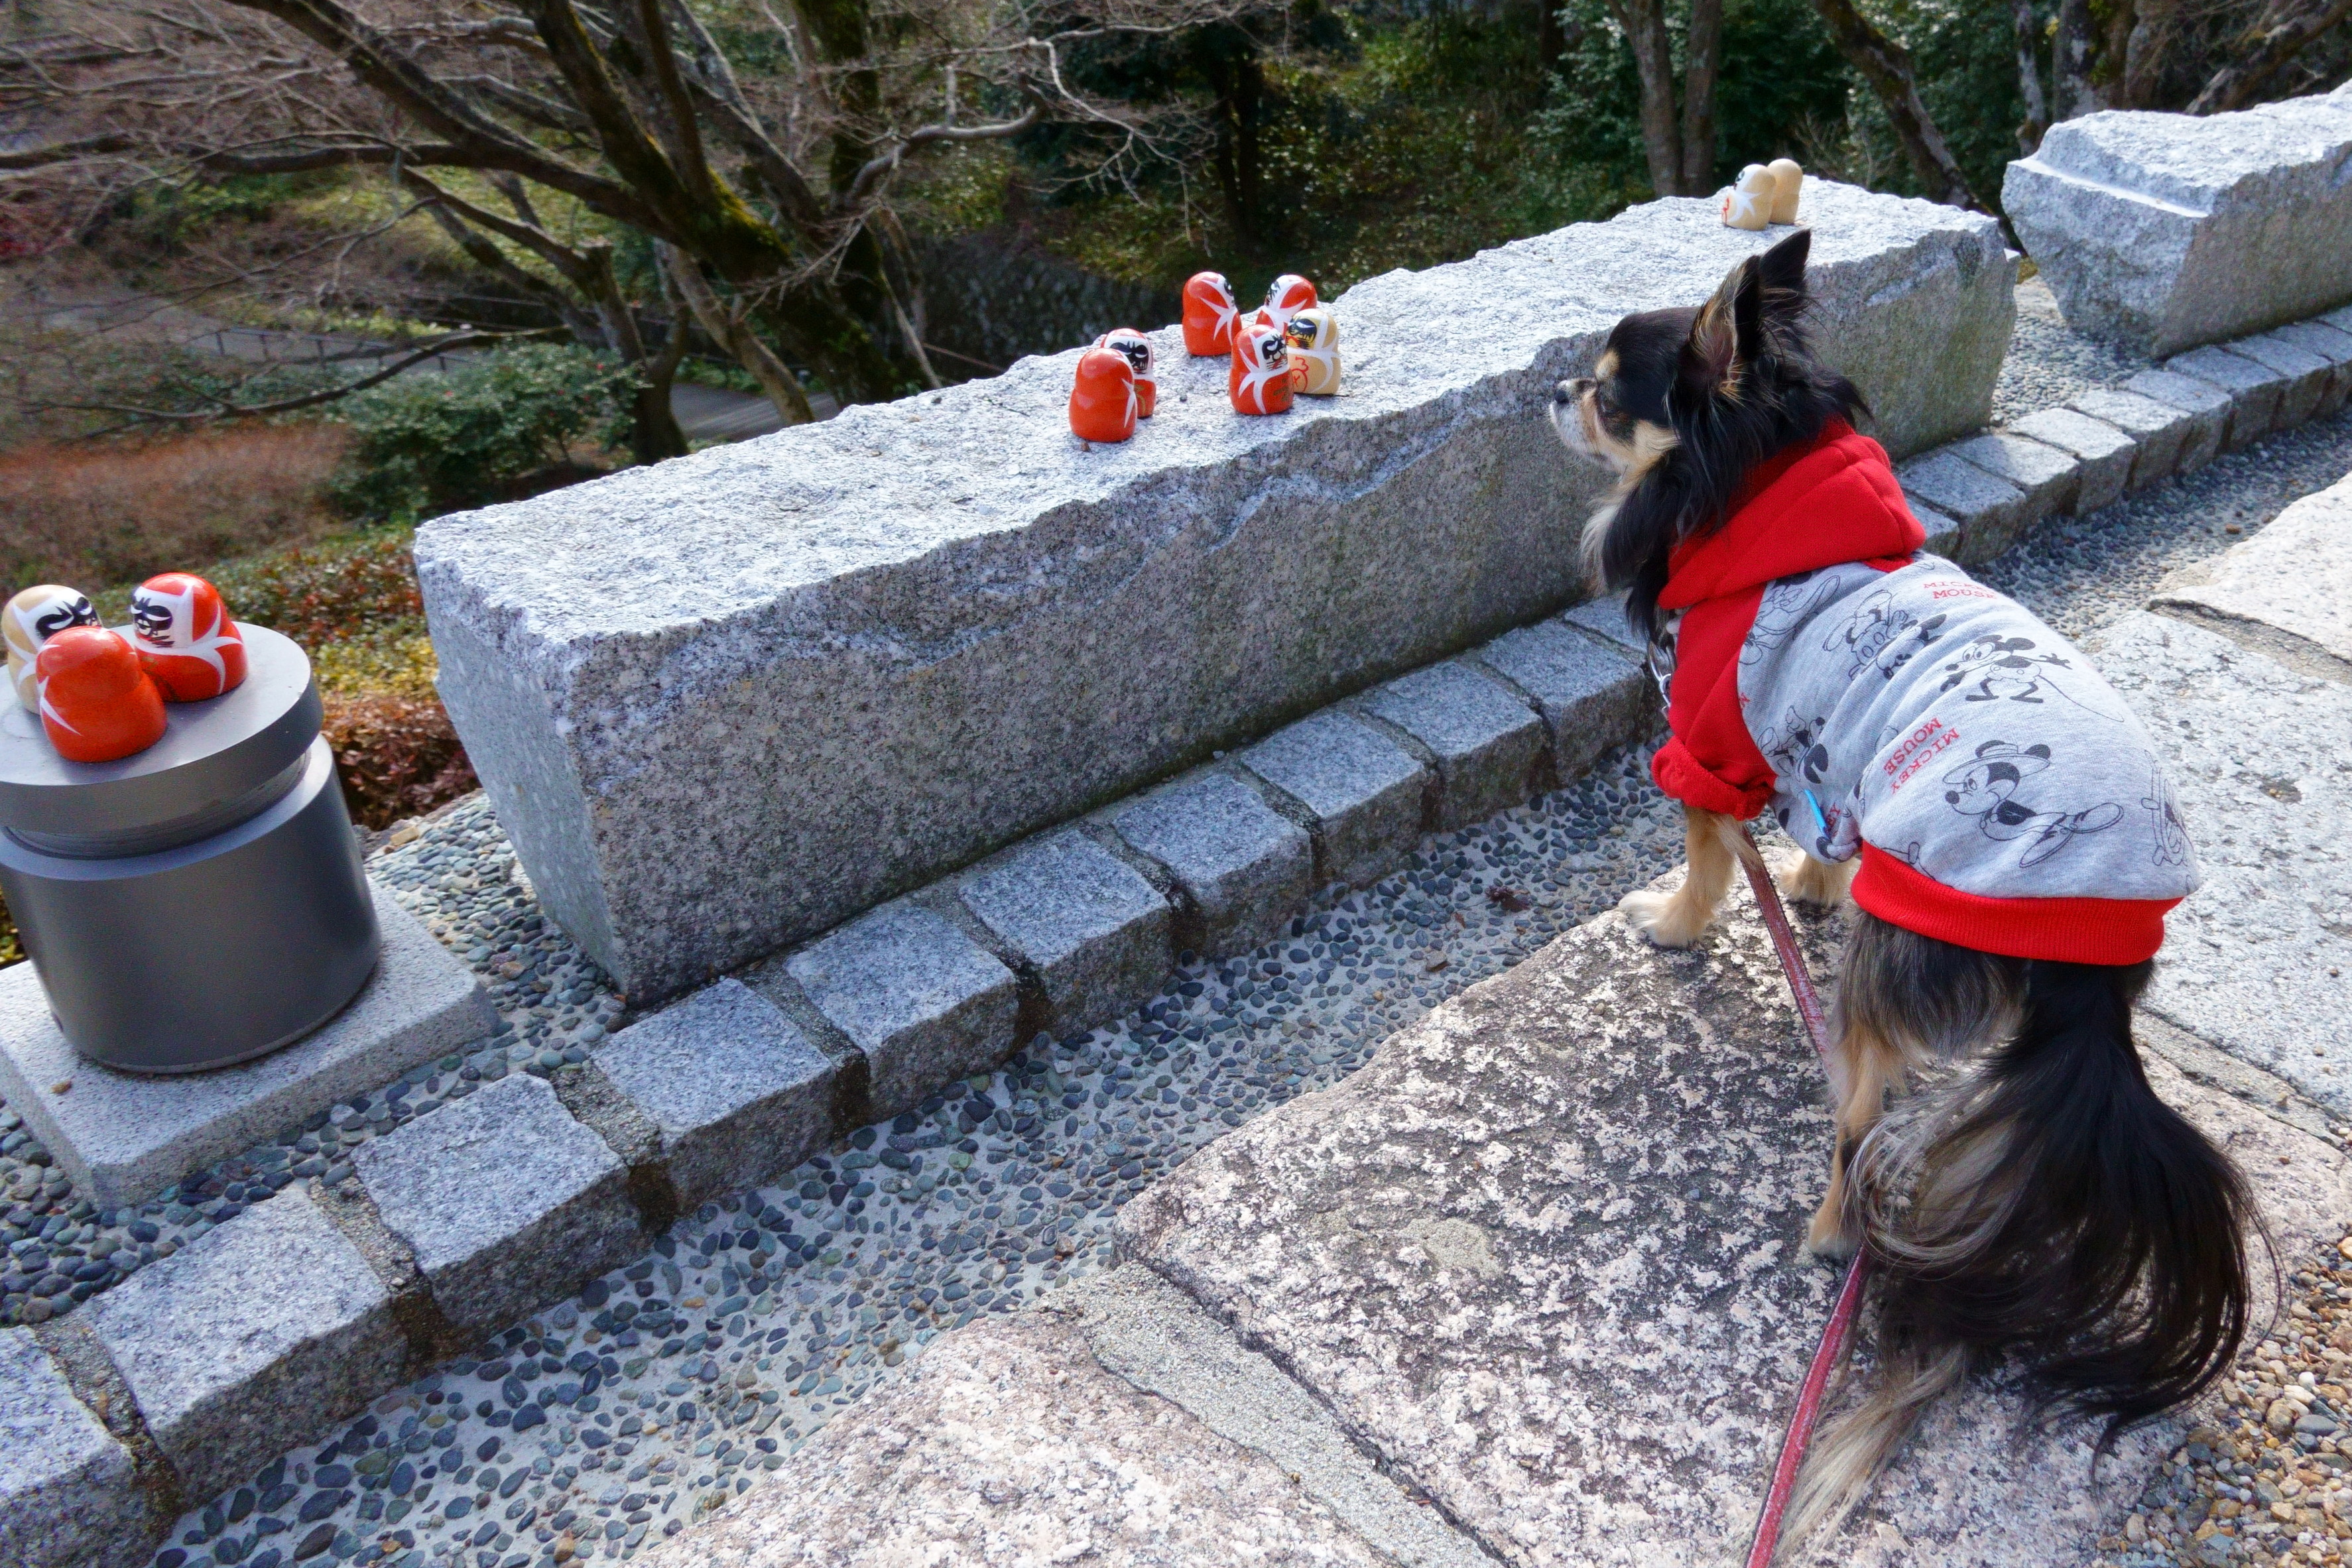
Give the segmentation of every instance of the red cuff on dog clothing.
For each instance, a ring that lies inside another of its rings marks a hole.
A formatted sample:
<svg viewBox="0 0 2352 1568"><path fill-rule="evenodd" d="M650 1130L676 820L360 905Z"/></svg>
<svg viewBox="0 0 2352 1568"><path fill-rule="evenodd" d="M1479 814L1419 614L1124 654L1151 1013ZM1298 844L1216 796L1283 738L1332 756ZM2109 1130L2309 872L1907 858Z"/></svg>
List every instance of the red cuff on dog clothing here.
<svg viewBox="0 0 2352 1568"><path fill-rule="evenodd" d="M1908 931L1979 951L2017 957L2092 965L2120 966L2136 964L2154 956L2164 939L2164 916L2180 899L2132 900L2084 897L1993 897L1960 891L1936 881L1864 840L1861 847L1861 867L1851 885L1853 896L1863 909Z"/></svg>

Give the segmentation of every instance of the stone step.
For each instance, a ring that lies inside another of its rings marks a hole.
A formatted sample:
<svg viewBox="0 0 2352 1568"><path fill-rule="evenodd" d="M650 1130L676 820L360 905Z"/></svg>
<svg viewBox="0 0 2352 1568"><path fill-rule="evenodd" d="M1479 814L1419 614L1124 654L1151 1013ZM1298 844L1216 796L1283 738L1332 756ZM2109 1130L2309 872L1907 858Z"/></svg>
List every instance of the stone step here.
<svg viewBox="0 0 2352 1568"><path fill-rule="evenodd" d="M2151 606L2161 613L2201 623L2301 673L2340 682L2352 682L2352 476L2331 487L2292 503L2259 533L2192 576L2179 576L2161 586Z"/></svg>

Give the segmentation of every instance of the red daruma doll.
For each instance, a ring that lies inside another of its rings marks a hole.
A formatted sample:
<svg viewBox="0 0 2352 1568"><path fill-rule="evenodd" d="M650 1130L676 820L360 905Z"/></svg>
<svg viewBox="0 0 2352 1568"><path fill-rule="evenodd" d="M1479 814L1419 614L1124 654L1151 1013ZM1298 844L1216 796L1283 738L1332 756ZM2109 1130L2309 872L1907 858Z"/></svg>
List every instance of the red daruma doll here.
<svg viewBox="0 0 2352 1568"><path fill-rule="evenodd" d="M1291 318L1298 312L1317 306L1319 302L1314 283L1301 276L1286 274L1276 277L1269 287L1265 304L1258 314L1259 319L1278 329L1286 327Z"/></svg>
<svg viewBox="0 0 2352 1568"><path fill-rule="evenodd" d="M163 697L141 667L140 657L118 633L98 626L70 626L48 637L35 661L41 719L49 740L61 758L79 763L102 763L131 756L154 744L164 733L166 723Z"/></svg>
<svg viewBox="0 0 2352 1568"><path fill-rule="evenodd" d="M1283 331L1271 326L1251 323L1237 328L1229 373L1229 393L1235 412L1246 414L1275 414L1290 410L1295 385Z"/></svg>
<svg viewBox="0 0 2352 1568"><path fill-rule="evenodd" d="M1129 361L1133 371L1138 418L1148 419L1153 416L1156 407L1156 382L1154 374L1154 351L1149 337L1133 328L1118 328L1099 339L1096 347L1108 349L1122 354Z"/></svg>
<svg viewBox="0 0 2352 1568"><path fill-rule="evenodd" d="M1128 358L1114 349L1098 347L1088 350L1079 361L1069 404L1072 433L1087 442L1120 443L1131 438L1137 427L1138 404L1134 370Z"/></svg>
<svg viewBox="0 0 2352 1568"><path fill-rule="evenodd" d="M1188 353L1198 358L1232 352L1238 313L1229 281L1221 273L1203 271L1189 279L1183 290L1182 331Z"/></svg>
<svg viewBox="0 0 2352 1568"><path fill-rule="evenodd" d="M247 670L246 647L216 589L206 580L184 572L167 572L149 579L133 591L131 605L139 660L152 680L170 702L193 702L216 697L244 683Z"/></svg>

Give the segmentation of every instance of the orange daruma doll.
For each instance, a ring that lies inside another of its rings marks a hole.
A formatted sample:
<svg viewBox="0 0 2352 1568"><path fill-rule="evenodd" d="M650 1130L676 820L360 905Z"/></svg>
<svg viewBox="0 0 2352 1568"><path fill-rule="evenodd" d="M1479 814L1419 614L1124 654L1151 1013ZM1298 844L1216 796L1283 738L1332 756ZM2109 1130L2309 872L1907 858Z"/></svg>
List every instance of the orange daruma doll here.
<svg viewBox="0 0 2352 1568"><path fill-rule="evenodd" d="M1274 414L1289 410L1294 392L1294 379L1283 332L1273 327L1250 322L1238 329L1229 372L1229 393L1235 411L1246 414Z"/></svg>
<svg viewBox="0 0 2352 1568"><path fill-rule="evenodd" d="M1097 340L1097 347L1113 350L1128 359L1133 371L1138 418L1150 419L1156 411L1155 356L1150 340L1138 329L1122 327L1112 330Z"/></svg>
<svg viewBox="0 0 2352 1568"><path fill-rule="evenodd" d="M1206 270L1189 278L1183 291L1182 331L1188 352L1196 358L1230 353L1238 313L1231 287L1224 275Z"/></svg>
<svg viewBox="0 0 2352 1568"><path fill-rule="evenodd" d="M1098 347L1087 350L1077 364L1069 406L1071 431L1084 441L1105 443L1125 442L1134 434L1137 426L1138 408L1134 371L1128 357L1113 349Z"/></svg>
<svg viewBox="0 0 2352 1568"><path fill-rule="evenodd" d="M142 751L163 737L166 724L163 697L141 667L140 657L119 633L100 627L71 626L47 639L35 662L42 721L49 740L63 758L80 763L108 762Z"/></svg>
<svg viewBox="0 0 2352 1568"><path fill-rule="evenodd" d="M244 683L247 670L247 653L241 634L229 617L218 591L206 580L184 572L169 572L152 577L133 591L131 604L138 658L167 701L186 702L215 698Z"/></svg>

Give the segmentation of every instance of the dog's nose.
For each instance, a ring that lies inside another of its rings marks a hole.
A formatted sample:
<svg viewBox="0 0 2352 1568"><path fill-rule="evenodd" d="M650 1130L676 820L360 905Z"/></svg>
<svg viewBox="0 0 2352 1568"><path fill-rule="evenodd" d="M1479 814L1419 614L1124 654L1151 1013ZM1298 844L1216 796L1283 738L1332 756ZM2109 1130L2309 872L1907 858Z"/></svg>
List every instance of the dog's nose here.
<svg viewBox="0 0 2352 1568"><path fill-rule="evenodd" d="M1557 404L1565 405L1574 401L1575 394L1572 382L1565 381L1557 383L1553 396L1553 402Z"/></svg>

